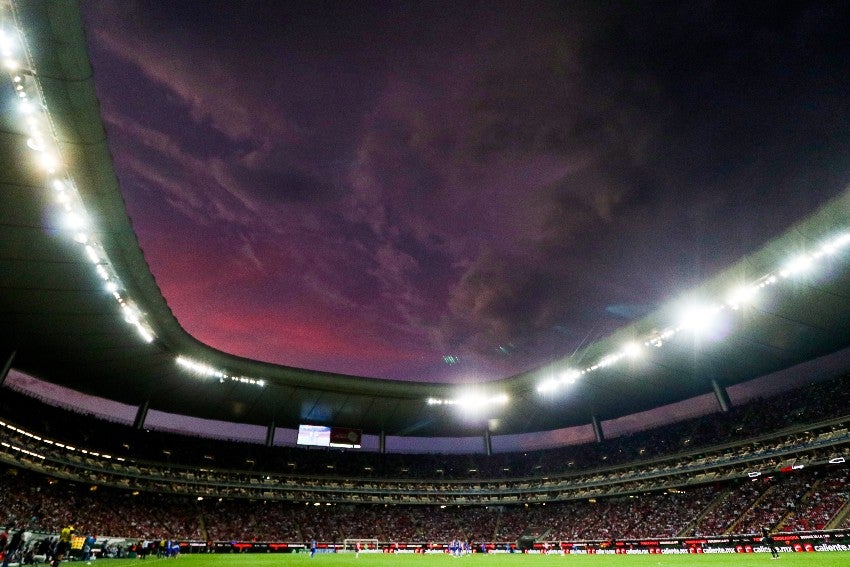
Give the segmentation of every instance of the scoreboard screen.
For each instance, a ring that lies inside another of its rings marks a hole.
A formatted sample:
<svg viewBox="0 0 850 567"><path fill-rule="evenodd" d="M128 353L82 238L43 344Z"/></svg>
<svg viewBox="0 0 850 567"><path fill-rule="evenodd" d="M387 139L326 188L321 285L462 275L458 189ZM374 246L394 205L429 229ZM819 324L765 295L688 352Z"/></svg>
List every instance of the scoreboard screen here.
<svg viewBox="0 0 850 567"><path fill-rule="evenodd" d="M327 426L305 425L306 424L299 425L298 434L296 442L301 445L320 446L329 447L331 427Z"/></svg>
<svg viewBox="0 0 850 567"><path fill-rule="evenodd" d="M297 444L302 445L329 447L352 448L361 448L362 430L349 428L301 424L298 429Z"/></svg>

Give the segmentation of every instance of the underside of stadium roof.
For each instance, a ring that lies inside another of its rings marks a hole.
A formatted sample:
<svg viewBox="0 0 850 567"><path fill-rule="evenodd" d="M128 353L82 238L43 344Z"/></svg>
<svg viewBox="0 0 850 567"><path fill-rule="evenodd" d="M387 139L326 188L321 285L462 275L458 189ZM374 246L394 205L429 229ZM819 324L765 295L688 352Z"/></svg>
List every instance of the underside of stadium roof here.
<svg viewBox="0 0 850 567"><path fill-rule="evenodd" d="M850 226L850 193L845 193L762 248L693 291L692 296L723 301L729 289L743 282L766 285L762 302L725 311L729 329L722 339L699 338L692 333L663 334L677 319L675 305L665 307L613 335L547 367L502 380L475 385L476 396L507 395L507 404L487 406L476 419L459 419L456 405L427 403L429 399L456 400L458 385L393 381L325 373L274 365L232 356L203 344L184 331L165 302L131 227L115 175L98 106L78 7L72 2L31 1L15 4L15 23L25 34L28 60L2 78L0 89L0 356L23 373L85 393L166 412L238 422L289 427L310 423L359 428L371 434L438 436L480 435L493 417L499 420L498 434L551 430L631 414L713 391L712 381L725 388L850 346L850 265L843 250L820 259L817 268L793 278L764 277L778 272L794 253L810 251ZM13 103L20 95L24 91L37 106L45 108L61 163L53 173L35 163L31 131ZM91 225L89 244L77 241L61 220L62 207L52 186L57 175L71 180ZM541 395L538 384L567 369L593 369L556 392ZM629 340L645 346L641 357L605 364L608 353L620 352ZM147 342L121 312L125 301L136 307L151 341ZM119 291L103 286L113 273L121 278ZM193 361L195 371L177 362L178 357ZM95 264L108 262L107 278ZM196 369L223 369L217 376Z"/></svg>

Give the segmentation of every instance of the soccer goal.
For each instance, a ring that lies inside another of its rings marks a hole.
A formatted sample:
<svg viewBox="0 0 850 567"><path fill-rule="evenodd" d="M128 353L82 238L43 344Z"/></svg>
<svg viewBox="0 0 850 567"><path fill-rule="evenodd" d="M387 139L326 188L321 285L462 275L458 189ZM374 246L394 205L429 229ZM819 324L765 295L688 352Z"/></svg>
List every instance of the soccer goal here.
<svg viewBox="0 0 850 567"><path fill-rule="evenodd" d="M376 552L380 551L379 546L379 540L376 538L351 538L343 540L343 551L348 552L354 552L357 548L358 543L360 552Z"/></svg>

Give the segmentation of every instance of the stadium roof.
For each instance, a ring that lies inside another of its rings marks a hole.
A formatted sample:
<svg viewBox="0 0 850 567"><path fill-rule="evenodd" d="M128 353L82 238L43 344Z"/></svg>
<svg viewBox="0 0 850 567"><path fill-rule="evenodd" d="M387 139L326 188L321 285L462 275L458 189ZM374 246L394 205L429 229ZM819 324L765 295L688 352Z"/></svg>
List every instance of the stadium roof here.
<svg viewBox="0 0 850 567"><path fill-rule="evenodd" d="M184 331L166 304L131 228L113 168L93 84L82 25L75 3L25 2L18 7L21 26L25 30L30 61L21 60L20 69L11 68L0 89L0 347L6 356L14 351L13 367L36 377L82 392L168 412L231 421L290 427L307 422L362 428L365 432L395 435L446 436L482 433L491 417L499 419L499 434L542 431L626 415L712 391L712 379L724 386L740 383L850 346L850 270L846 251L829 246L850 227L850 193L843 194L759 250L689 294L689 300L721 306L711 317L720 326L703 335L679 320L682 305L669 305L555 364L503 380L472 386L383 380L310 371L239 358L204 345ZM54 131L59 161L55 168L36 163L55 138L33 139L32 125L11 101L24 97L38 109L46 107L44 132ZM71 206L81 206L89 225L83 243L76 228L67 226L66 205L56 197L71 193ZM759 293L753 304L729 302L727 293L743 285ZM508 403L487 405L474 415L473 402L505 395ZM806 261L785 272L789 259L802 254ZM640 356L618 356L632 343ZM541 393L541 383L558 386ZM469 401L469 405L430 401ZM65 190L54 188L57 179Z"/></svg>

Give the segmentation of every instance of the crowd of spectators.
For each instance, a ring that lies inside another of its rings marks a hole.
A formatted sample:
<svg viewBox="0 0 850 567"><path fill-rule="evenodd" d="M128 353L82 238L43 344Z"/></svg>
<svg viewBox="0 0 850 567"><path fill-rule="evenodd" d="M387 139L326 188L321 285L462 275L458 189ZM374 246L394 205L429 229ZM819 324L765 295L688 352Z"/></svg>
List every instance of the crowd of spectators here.
<svg viewBox="0 0 850 567"><path fill-rule="evenodd" d="M516 454L486 455L404 455L257 446L136 430L44 406L18 393L4 391L0 404L5 419L18 425L1 425L0 459L25 467L13 467L0 477L0 511L37 531L54 532L71 523L89 532L146 539L321 541L339 542L347 538L377 538L383 541L442 541L457 538L480 541L513 541L529 526L543 527L551 540L598 540L756 532L763 527L796 531L823 529L848 505L847 468L822 466L850 445L850 385L846 376L786 395L743 405L732 410L597 443ZM800 465L780 474L789 463L812 464L802 472Z"/></svg>
<svg viewBox="0 0 850 567"><path fill-rule="evenodd" d="M767 489L755 503L740 518L734 528L735 532L746 533L758 533L763 526L771 528L778 525L789 516L811 489L811 475L793 475L787 474L768 477L761 477L754 479L756 483L761 482L770 485Z"/></svg>
<svg viewBox="0 0 850 567"><path fill-rule="evenodd" d="M776 471L790 461L812 466L832 458L836 451L844 451L850 443L849 423L846 418L789 430L747 441L622 466L541 478L476 480L369 479L295 476L287 474L273 474L129 461L78 448L63 447L7 423L0 424L0 458L54 476L99 485L211 498L236 498L383 504L506 504L547 502L621 495L633 495L686 485L697 485L744 477L755 469L767 472Z"/></svg>
<svg viewBox="0 0 850 567"><path fill-rule="evenodd" d="M824 529L829 521L846 505L850 502L850 474L845 469L844 473L824 477L814 476L814 483L800 501L795 505L783 527L783 531L807 531Z"/></svg>
<svg viewBox="0 0 850 567"><path fill-rule="evenodd" d="M38 532L55 533L69 525L75 525L79 532L102 533L116 535L129 535L142 538L155 538L168 533L179 538L200 539L201 533L193 499L169 495L165 496L147 493L136 493L106 489L94 485L84 486L34 474L23 470L8 468L0 479L0 510L19 525Z"/></svg>
<svg viewBox="0 0 850 567"><path fill-rule="evenodd" d="M18 525L37 532L52 533L72 523L80 533L151 540L166 539L233 541L341 542L350 538L375 538L383 542L443 542L456 538L475 541L514 542L530 526L547 533L547 541L620 540L732 533L756 533L760 528L779 529L823 528L848 501L846 467L831 467L808 471L795 471L784 476L743 482L729 482L623 497L505 506L413 505L363 505L230 499L201 499L83 485L9 467L0 477L0 508ZM792 523L782 524L791 510L794 514Z"/></svg>
<svg viewBox="0 0 850 567"><path fill-rule="evenodd" d="M726 492L713 508L706 513L696 525L694 531L694 535L716 535L725 533L739 517L748 510L768 487L765 483L759 482L744 481L736 486L727 487Z"/></svg>

